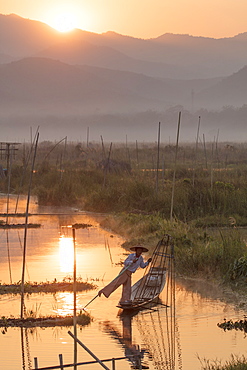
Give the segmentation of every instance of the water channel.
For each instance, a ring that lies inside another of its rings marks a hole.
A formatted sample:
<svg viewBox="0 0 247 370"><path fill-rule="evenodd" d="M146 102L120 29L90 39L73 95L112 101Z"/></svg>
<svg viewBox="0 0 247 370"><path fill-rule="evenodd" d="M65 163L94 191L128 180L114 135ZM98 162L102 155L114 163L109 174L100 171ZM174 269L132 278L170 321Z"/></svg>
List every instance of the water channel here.
<svg viewBox="0 0 247 370"><path fill-rule="evenodd" d="M161 305L152 310L142 311L131 317L122 316L116 306L120 298L121 288L114 292L109 298L99 297L88 306L88 311L93 318L92 322L87 326L78 328L77 336L99 359L109 359L127 356L138 348L143 355L143 368L169 370L200 370L203 359L225 361L230 359L231 354L247 356L246 335L241 331L224 331L216 325L225 319L242 320L245 312L223 296L221 291L202 282L195 284L188 280L177 280L175 286L175 318L171 319L171 311ZM77 210L62 208L40 207L33 201L30 210L29 222L41 224L40 228L28 229L27 238L26 280L31 282L62 281L64 277L73 276L73 245L70 224L83 223L93 225L89 228L76 230L77 277L97 284L97 289L77 293L77 307L83 307L96 295L98 290L114 278L120 270L119 262L124 260L129 252L120 246L124 241L121 237L99 227L102 215L84 213ZM59 354L63 354L64 364L72 364L74 357L74 341L68 334L70 327L38 328L29 329L9 328L0 332L0 353L1 363L0 368L5 370L30 369L34 368L34 357L37 357L39 366L44 367L59 365ZM0 284L21 281L22 266L23 229L0 229ZM73 314L73 292L60 292L55 294L31 294L25 297L26 309L38 315L62 315ZM0 300L1 316L20 316L20 295L1 295ZM78 347L78 362L93 361L92 357L81 347ZM131 369L133 364L127 359L116 361L116 370ZM77 367L82 370L101 369L100 364L89 364ZM6 197L1 197L0 202L0 213L6 212ZM25 212L25 198L19 200L18 212ZM142 276L144 270L138 270L133 276L133 283ZM9 213L14 211L16 198L10 198ZM13 218L9 218L9 223L22 223L23 219ZM161 295L161 302L166 302L165 289Z"/></svg>

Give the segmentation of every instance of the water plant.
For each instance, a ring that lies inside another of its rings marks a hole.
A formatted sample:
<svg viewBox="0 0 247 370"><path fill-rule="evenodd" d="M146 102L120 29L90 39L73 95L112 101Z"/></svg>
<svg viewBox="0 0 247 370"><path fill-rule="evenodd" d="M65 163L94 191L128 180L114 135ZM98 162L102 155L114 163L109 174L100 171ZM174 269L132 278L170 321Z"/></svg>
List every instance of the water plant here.
<svg viewBox="0 0 247 370"><path fill-rule="evenodd" d="M50 281L42 282L26 282L24 288L25 292L29 294L36 293L55 293L61 291L73 291L73 278L65 277L61 282L54 279L51 283ZM13 284L0 284L0 294L20 294L21 290L21 281ZM83 291L97 288L93 282L84 281L78 276L77 283L77 291Z"/></svg>
<svg viewBox="0 0 247 370"><path fill-rule="evenodd" d="M49 327L64 326L69 327L73 326L73 316L46 316L34 317L32 315L25 318L3 317L0 321L0 328L2 328L2 334L6 334L8 327L26 327L30 328L35 327ZM82 326L88 325L91 321L91 316L87 313L80 313L77 317L77 325Z"/></svg>
<svg viewBox="0 0 247 370"><path fill-rule="evenodd" d="M240 356L236 356L232 354L230 357L230 360L226 361L223 365L222 361L218 360L212 361L213 360L203 359L199 359L201 363L201 370L246 370L247 368L247 359L244 355Z"/></svg>

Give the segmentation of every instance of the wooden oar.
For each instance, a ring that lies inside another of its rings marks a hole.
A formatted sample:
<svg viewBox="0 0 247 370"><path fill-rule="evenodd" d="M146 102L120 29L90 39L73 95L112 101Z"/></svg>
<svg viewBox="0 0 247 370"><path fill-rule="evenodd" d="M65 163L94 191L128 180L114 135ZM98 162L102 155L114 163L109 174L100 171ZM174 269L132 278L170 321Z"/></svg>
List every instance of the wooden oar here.
<svg viewBox="0 0 247 370"><path fill-rule="evenodd" d="M85 311L85 308L93 301L98 297L98 294L88 302L88 303L81 309Z"/></svg>

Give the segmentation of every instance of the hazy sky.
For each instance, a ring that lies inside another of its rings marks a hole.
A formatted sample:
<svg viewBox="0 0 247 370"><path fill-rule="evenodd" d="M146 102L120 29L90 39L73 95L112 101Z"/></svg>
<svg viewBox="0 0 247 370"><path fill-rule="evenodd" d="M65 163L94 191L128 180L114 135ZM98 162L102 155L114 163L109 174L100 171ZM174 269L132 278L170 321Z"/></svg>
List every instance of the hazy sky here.
<svg viewBox="0 0 247 370"><path fill-rule="evenodd" d="M219 38L232 36L247 31L246 15L247 13L247 0L129 0L13 0L0 0L0 13L5 14L15 13L23 17L42 21L51 25L56 22L65 23L90 31L100 33L108 31L114 31L126 35L143 38L147 38L156 37L167 32ZM70 14L69 20L63 13Z"/></svg>

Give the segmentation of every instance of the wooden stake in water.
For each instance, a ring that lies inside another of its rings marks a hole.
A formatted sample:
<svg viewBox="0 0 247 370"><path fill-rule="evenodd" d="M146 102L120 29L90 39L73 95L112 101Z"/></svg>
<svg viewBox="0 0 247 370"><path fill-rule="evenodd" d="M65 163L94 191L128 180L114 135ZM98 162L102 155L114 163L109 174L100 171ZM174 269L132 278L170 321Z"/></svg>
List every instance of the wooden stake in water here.
<svg viewBox="0 0 247 370"><path fill-rule="evenodd" d="M21 281L21 311L20 315L22 319L23 318L24 306L24 291L25 275L26 255L27 234L28 224L28 220L29 206L31 189L33 170L34 172L34 165L36 157L38 141L39 137L39 132L37 135L35 146L31 171L30 176L29 187L27 201L25 217L24 239L23 254L22 276Z"/></svg>
<svg viewBox="0 0 247 370"><path fill-rule="evenodd" d="M10 186L11 174L12 166L13 148L9 146L11 145L9 144L7 144L7 167L8 183L7 200L7 206L6 215L7 213L6 219L6 223L7 225L9 221L8 217L9 209L9 204L10 190Z"/></svg>
<svg viewBox="0 0 247 370"><path fill-rule="evenodd" d="M172 191L171 202L170 216L170 220L172 223L173 215L174 197L175 185L176 172L177 162L178 145L179 139L180 126L181 116L181 112L179 112L178 126L177 131L176 149L175 156L175 161L173 177Z"/></svg>
<svg viewBox="0 0 247 370"><path fill-rule="evenodd" d="M77 368L76 364L77 362L77 340L76 342L77 336L77 324L76 305L76 289L77 291L76 282L76 251L75 232L75 228L72 228L73 239L74 251L74 266L73 281L73 285L74 303L73 321L74 331L74 338L75 336L74 345L74 369L76 370Z"/></svg>
<svg viewBox="0 0 247 370"><path fill-rule="evenodd" d="M10 280L10 284L12 284L12 276L11 267L10 254L9 241L8 228L6 231L7 250L8 258L9 270Z"/></svg>

